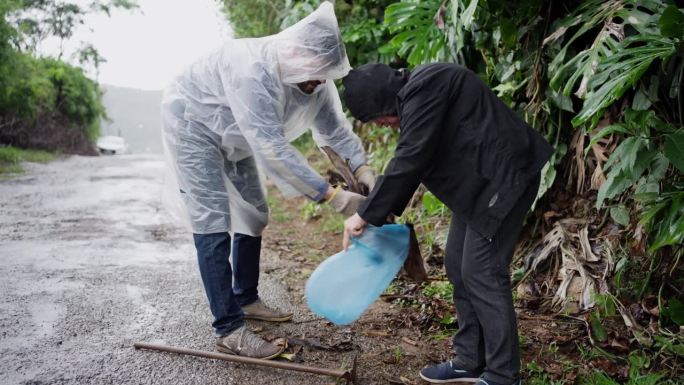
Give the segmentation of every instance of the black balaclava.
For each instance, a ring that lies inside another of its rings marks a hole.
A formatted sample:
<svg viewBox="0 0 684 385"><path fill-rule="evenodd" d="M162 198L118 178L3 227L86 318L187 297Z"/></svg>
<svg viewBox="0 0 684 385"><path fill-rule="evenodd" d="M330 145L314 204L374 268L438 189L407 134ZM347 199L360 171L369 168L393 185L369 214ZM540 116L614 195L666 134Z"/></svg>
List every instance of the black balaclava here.
<svg viewBox="0 0 684 385"><path fill-rule="evenodd" d="M354 117L364 122L383 116L397 116L396 98L398 93L408 80L409 72L402 70L396 70L384 64L367 64L351 70L347 76L343 78L344 91L343 96L346 105Z"/></svg>

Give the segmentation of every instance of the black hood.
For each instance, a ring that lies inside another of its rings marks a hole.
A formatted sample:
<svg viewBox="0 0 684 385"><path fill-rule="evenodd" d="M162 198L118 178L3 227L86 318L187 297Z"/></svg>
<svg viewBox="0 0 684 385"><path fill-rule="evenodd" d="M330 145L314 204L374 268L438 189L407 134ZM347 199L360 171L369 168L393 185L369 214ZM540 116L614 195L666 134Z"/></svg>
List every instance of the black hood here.
<svg viewBox="0 0 684 385"><path fill-rule="evenodd" d="M396 70L384 64L367 64L351 70L347 76L343 78L344 91L343 96L346 105L354 117L364 122L383 116L397 116L396 98L398 93L408 80L409 72L404 70Z"/></svg>

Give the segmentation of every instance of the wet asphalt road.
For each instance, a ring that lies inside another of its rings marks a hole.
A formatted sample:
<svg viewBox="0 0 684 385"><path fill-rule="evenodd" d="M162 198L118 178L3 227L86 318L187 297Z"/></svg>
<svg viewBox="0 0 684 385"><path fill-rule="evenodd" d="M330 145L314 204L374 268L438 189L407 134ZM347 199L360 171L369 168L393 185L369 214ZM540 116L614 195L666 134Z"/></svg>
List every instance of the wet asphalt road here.
<svg viewBox="0 0 684 385"><path fill-rule="evenodd" d="M128 155L115 157L71 157L43 165L29 164L25 174L0 182L0 384L329 384L332 379L175 355L133 350L133 341L144 341L211 350L214 342L210 316L196 265L194 249L188 232L172 224L161 204L163 163L160 157ZM287 308L292 306L287 292L275 276L262 273L260 289L265 302ZM280 263L274 253L264 250L262 257L262 271L276 271ZM295 319L311 317L300 307ZM295 326L291 325L269 330L277 334Z"/></svg>

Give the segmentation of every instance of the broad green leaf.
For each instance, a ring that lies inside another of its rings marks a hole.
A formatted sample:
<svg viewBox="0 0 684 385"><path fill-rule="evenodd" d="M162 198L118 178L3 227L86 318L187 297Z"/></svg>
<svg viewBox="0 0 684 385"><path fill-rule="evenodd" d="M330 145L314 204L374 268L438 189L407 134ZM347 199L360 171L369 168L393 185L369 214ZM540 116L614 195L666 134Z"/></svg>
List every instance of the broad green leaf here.
<svg viewBox="0 0 684 385"><path fill-rule="evenodd" d="M541 179L539 188L536 199L532 206L532 210L536 205L537 201L549 190L555 180L557 171L553 163L554 158L552 156L552 161L547 162L541 172Z"/></svg>
<svg viewBox="0 0 684 385"><path fill-rule="evenodd" d="M648 250L654 252L660 248L681 243L684 241L684 191L676 191L678 192L664 194L665 200L651 208L644 214L642 221L648 220L652 225L648 227L654 234L652 243ZM657 221L653 221L656 217L655 213L662 216Z"/></svg>
<svg viewBox="0 0 684 385"><path fill-rule="evenodd" d="M591 331L595 339L600 342L605 342L607 339L607 334L601 322L600 318L596 312L590 312L590 321Z"/></svg>
<svg viewBox="0 0 684 385"><path fill-rule="evenodd" d="M635 95L632 104L632 109L637 110L646 110L651 107L652 104L645 92L640 89L635 93Z"/></svg>
<svg viewBox="0 0 684 385"><path fill-rule="evenodd" d="M684 14L674 5L669 5L664 11L661 16L659 20L659 24L660 30L663 36L677 38L684 38Z"/></svg>
<svg viewBox="0 0 684 385"><path fill-rule="evenodd" d="M577 83L581 79L579 88L584 89L583 85L594 72L593 67L599 58L611 52L611 47L617 43L611 37L610 29L602 28L590 47L578 53L571 60L565 60L566 53L574 41L599 25L604 25L603 21L612 17L619 10L622 5L616 2L609 3L604 5L601 1L596 0L585 2L570 15L560 21L557 30L550 36L545 39L546 44L565 34L568 29L577 25L581 25L565 44L549 66L550 72L554 74L551 83L553 89L562 89L564 94L569 95ZM580 96L584 95L584 90L577 90Z"/></svg>
<svg viewBox="0 0 684 385"><path fill-rule="evenodd" d="M662 220L657 233L655 239L650 247L650 251L654 251L665 246L669 246L681 243L684 238L684 215L681 215L677 218L671 218L677 214L669 213L669 216Z"/></svg>
<svg viewBox="0 0 684 385"><path fill-rule="evenodd" d="M620 144L614 151L606 162L606 167L617 167L620 169L625 169L630 170L633 168L637 158L638 151L647 144L643 138L637 137L628 137L620 143Z"/></svg>
<svg viewBox="0 0 684 385"><path fill-rule="evenodd" d="M639 375L635 377L629 377L633 380L630 381L631 384L646 385L657 385L660 380L663 376L662 374L656 374L658 373L654 374Z"/></svg>
<svg viewBox="0 0 684 385"><path fill-rule="evenodd" d="M547 91L547 95L552 102L559 108L565 111L574 113L575 112L573 108L572 99L567 95L551 90Z"/></svg>
<svg viewBox="0 0 684 385"><path fill-rule="evenodd" d="M507 82L499 84L491 90L496 91L497 95L497 96L501 97L504 95L508 94L512 94L512 92L518 89L518 86L513 82Z"/></svg>
<svg viewBox="0 0 684 385"><path fill-rule="evenodd" d="M600 61L595 75L591 78L588 88L587 96L582 109L572 121L573 126L579 126L592 118L592 122L596 121L602 111L621 97L625 92L636 84L654 60L668 58L676 52L676 46L671 40L658 36L648 36L636 35L626 39L616 46L612 55Z"/></svg>
<svg viewBox="0 0 684 385"><path fill-rule="evenodd" d="M684 344L678 343L680 344L672 344L668 346L668 349L673 353L681 357L684 357Z"/></svg>
<svg viewBox="0 0 684 385"><path fill-rule="evenodd" d="M643 81L640 88L635 94L632 104L632 110L646 110L650 108L653 103L659 101L658 92L659 82L660 84L659 77L653 74L648 82L648 86L644 88Z"/></svg>
<svg viewBox="0 0 684 385"><path fill-rule="evenodd" d="M512 49L516 47L518 35L518 30L516 26L512 21L508 19L501 20L501 36L504 44L507 48Z"/></svg>
<svg viewBox="0 0 684 385"><path fill-rule="evenodd" d="M655 157L658 153L657 150L650 150L646 148L642 148L637 152L634 164L632 164L630 168L625 169L625 171L628 175L632 182L636 182L652 163Z"/></svg>
<svg viewBox="0 0 684 385"><path fill-rule="evenodd" d="M597 196L596 209L601 209L604 199L611 199L625 191L625 190L631 186L631 180L623 173L621 169L615 168L608 173L606 182L603 183L598 192Z"/></svg>
<svg viewBox="0 0 684 385"><path fill-rule="evenodd" d="M633 197L637 200L643 203L651 202L657 198L660 191L660 186L658 182L652 182L647 178L641 178L635 189Z"/></svg>
<svg viewBox="0 0 684 385"><path fill-rule="evenodd" d="M630 221L630 217L628 211L624 205L620 205L611 207L610 212L611 218L617 223L625 227L629 226Z"/></svg>
<svg viewBox="0 0 684 385"><path fill-rule="evenodd" d="M440 213L445 209L445 205L433 194L429 192L423 194L422 200L423 206L426 211L427 215L434 215Z"/></svg>
<svg viewBox="0 0 684 385"><path fill-rule="evenodd" d="M665 308L667 316L675 323L680 326L684 325L684 304L676 298L671 298L668 302L667 306Z"/></svg>
<svg viewBox="0 0 684 385"><path fill-rule="evenodd" d="M389 5L385 10L384 25L395 35L388 44L380 49L385 53L395 51L399 56L404 57L409 64L413 66L434 61L441 57L445 41L445 36L437 27L433 18L440 6L440 2L400 2Z"/></svg>
<svg viewBox="0 0 684 385"><path fill-rule="evenodd" d="M649 182L658 183L665 175L669 167L670 163L667 157L663 153L659 152L655 156L650 168Z"/></svg>
<svg viewBox="0 0 684 385"><path fill-rule="evenodd" d="M440 323L444 325L450 325L454 323L456 321L452 314L447 313L440 321Z"/></svg>
<svg viewBox="0 0 684 385"><path fill-rule="evenodd" d="M647 209L642 215L641 222L645 224L646 225L650 225L650 224L656 216L657 215L667 206L667 202L663 202L661 203L655 204Z"/></svg>
<svg viewBox="0 0 684 385"><path fill-rule="evenodd" d="M588 149L595 144L602 138L616 132L620 133L629 134L633 134L626 127L620 124L615 124L607 126L602 129L597 133L593 135L590 144L586 147Z"/></svg>
<svg viewBox="0 0 684 385"><path fill-rule="evenodd" d="M641 110L627 109L624 113L624 120L627 127L633 134L632 135L637 136L650 137L652 129L662 130L664 125L668 130L670 126L666 125L656 114L654 110Z"/></svg>
<svg viewBox="0 0 684 385"><path fill-rule="evenodd" d="M664 152L667 157L674 166L678 168L680 172L684 173L684 130L680 130L670 135L665 136L665 145Z"/></svg>
<svg viewBox="0 0 684 385"><path fill-rule="evenodd" d="M667 58L675 52L673 42L659 33L658 21L667 4L659 0L630 0L612 1L590 0L584 2L569 15L556 24L556 31L544 40L545 45L557 40L571 30L575 31L558 52L549 66L549 73L553 74L550 84L553 89L568 95L574 90L577 96L586 99L581 111L572 121L574 126L578 126L588 121L593 125L597 123L604 109L620 98L627 90L635 85L654 60ZM576 41L581 38L586 39L593 36L585 36L591 31L597 31L590 46L568 58L568 53L577 47ZM638 32L623 40L628 26ZM641 100L637 100L637 107L643 107Z"/></svg>

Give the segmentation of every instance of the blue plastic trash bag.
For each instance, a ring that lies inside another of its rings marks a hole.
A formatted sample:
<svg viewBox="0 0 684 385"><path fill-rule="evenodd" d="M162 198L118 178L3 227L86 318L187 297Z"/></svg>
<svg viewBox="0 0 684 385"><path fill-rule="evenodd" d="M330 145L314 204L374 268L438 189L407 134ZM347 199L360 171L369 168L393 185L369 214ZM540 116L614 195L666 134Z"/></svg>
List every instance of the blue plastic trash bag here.
<svg viewBox="0 0 684 385"><path fill-rule="evenodd" d="M380 227L368 226L360 237L351 239L351 247L330 257L318 266L307 282L305 292L309 308L316 314L324 317L338 325L345 325L353 322L378 298L396 276L408 255L410 230L406 225L391 224Z"/></svg>

